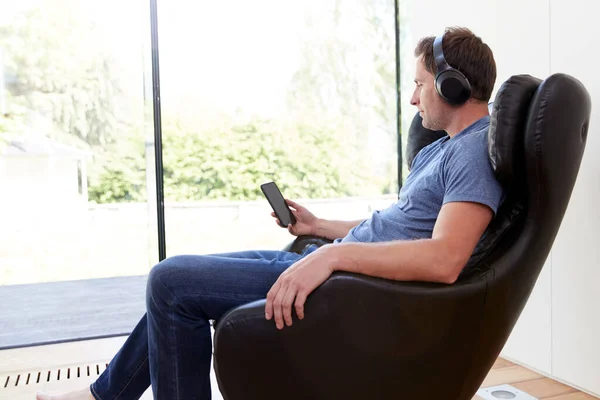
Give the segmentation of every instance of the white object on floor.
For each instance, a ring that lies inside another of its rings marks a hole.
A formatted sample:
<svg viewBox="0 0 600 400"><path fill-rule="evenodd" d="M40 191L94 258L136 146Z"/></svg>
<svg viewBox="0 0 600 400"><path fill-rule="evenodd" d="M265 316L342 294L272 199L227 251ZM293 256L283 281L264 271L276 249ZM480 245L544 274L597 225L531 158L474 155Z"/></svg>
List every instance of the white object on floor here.
<svg viewBox="0 0 600 400"><path fill-rule="evenodd" d="M540 400L508 384L504 384L504 385L482 388L476 394L486 400L498 400L502 399L523 400Z"/></svg>

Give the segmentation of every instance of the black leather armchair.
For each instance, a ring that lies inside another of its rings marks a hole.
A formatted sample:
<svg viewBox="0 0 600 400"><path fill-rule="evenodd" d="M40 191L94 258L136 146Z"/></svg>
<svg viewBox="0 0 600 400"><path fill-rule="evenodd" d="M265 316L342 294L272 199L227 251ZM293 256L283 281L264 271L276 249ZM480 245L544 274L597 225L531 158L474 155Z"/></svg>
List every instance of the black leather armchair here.
<svg viewBox="0 0 600 400"><path fill-rule="evenodd" d="M565 74L555 74L543 81L527 75L514 76L504 83L494 101L489 134L490 161L500 182L507 188L508 196L488 228L456 283L449 285L413 282L399 282L348 273L336 273L308 297L305 309L306 318L280 331L264 317L265 300L254 302L231 310L217 323L214 346L214 364L221 393L226 400L387 399L427 400L431 399L470 400L475 394L503 347L529 297L550 250L569 201L584 150L591 109L590 95L579 81ZM408 140L409 162L419 149L441 135L422 128L417 114ZM302 249L307 238L298 238L289 250Z"/></svg>

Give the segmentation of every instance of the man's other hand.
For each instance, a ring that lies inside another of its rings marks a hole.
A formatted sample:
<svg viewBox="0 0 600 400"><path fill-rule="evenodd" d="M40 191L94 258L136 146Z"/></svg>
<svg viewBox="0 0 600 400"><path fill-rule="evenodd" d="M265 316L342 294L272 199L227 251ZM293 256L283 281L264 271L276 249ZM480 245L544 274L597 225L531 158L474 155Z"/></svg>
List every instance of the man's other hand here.
<svg viewBox="0 0 600 400"><path fill-rule="evenodd" d="M284 199L290 208L297 222L293 225L288 225L288 230L293 236L308 235L316 235L317 224L318 218L307 209L299 204L289 199ZM272 211L271 216L275 219L278 226L282 226L275 213Z"/></svg>
<svg viewBox="0 0 600 400"><path fill-rule="evenodd" d="M274 316L275 323L278 329L283 329L284 323L288 326L292 326L292 306L294 306L297 315L299 319L304 319L304 305L308 295L312 292L330 277L333 271L334 264L338 262L336 249L330 245L325 245L294 264L283 272L267 294L267 298L265 310L265 316L267 320L271 320Z"/></svg>

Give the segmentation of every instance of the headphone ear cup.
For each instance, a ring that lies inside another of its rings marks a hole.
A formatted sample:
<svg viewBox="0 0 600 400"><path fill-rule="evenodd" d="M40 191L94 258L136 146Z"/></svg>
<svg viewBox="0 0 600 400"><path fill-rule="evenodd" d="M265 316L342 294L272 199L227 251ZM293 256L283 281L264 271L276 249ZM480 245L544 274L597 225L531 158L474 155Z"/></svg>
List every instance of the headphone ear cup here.
<svg viewBox="0 0 600 400"><path fill-rule="evenodd" d="M453 69L443 71L436 76L435 85L436 90L441 97L450 104L457 105L465 103L471 97L471 88L470 84L464 75L460 71Z"/></svg>

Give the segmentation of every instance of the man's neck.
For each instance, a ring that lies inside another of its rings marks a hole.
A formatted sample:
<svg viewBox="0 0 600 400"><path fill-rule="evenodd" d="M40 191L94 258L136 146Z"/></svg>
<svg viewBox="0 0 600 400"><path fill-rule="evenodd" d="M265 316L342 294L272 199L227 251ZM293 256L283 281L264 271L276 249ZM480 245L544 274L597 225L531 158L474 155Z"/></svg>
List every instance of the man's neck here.
<svg viewBox="0 0 600 400"><path fill-rule="evenodd" d="M456 113L449 126L447 127L446 131L450 137L453 137L472 124L485 116L489 115L488 105L484 103L468 103L461 107L460 111Z"/></svg>

